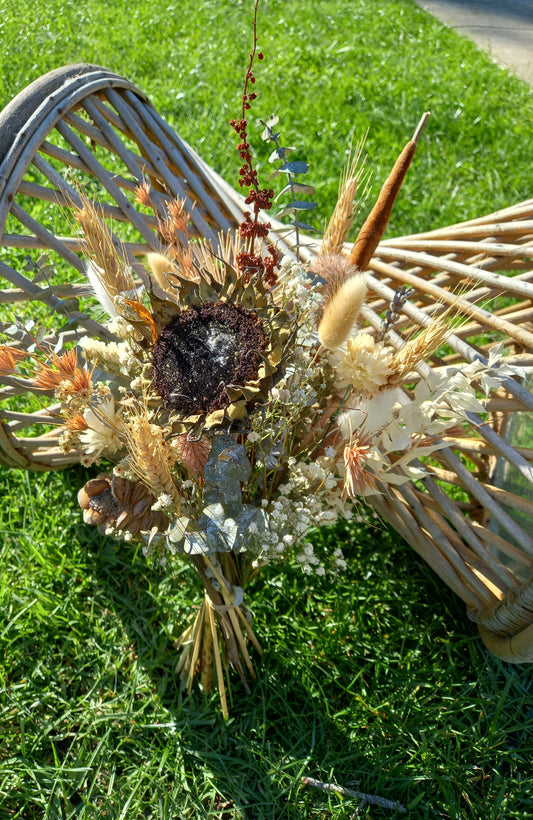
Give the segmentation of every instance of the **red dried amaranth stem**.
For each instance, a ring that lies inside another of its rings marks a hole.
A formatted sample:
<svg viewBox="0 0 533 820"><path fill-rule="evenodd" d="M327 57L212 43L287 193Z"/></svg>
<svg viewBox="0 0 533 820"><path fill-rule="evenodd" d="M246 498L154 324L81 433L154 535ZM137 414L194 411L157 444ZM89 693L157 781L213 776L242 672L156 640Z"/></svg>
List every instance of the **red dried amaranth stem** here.
<svg viewBox="0 0 533 820"><path fill-rule="evenodd" d="M249 186L250 190L245 202L253 207L253 216L251 211L244 211L244 220L240 226L240 233L245 245L245 250L237 256L236 263L239 271L249 278L254 271L262 275L265 285L271 287L277 282L277 275L275 271L279 264L279 256L273 244L267 248L270 255L264 258L255 253L255 239L267 239L271 224L259 222L259 214L261 210L269 210L272 206L274 194L273 189L259 189L257 170L253 166L253 160L247 134L246 112L251 108L251 103L258 97L254 91L248 92L249 84L254 84L256 79L253 73L253 64L256 57L260 60L264 59L262 52L257 52L257 12L259 0L256 0L254 6L253 29L253 45L245 78L244 91L242 97L241 119L231 120L230 124L239 136L240 141L237 148L243 163L239 171L239 187Z"/></svg>

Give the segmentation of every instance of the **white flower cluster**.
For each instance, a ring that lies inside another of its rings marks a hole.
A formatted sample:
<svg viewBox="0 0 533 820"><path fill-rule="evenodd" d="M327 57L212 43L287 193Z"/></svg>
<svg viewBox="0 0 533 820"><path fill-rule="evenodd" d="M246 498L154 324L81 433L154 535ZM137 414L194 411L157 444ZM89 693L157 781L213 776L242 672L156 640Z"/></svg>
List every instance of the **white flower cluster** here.
<svg viewBox="0 0 533 820"><path fill-rule="evenodd" d="M104 341L87 337L82 337L79 341L79 345L83 351L87 361L104 363L105 368L111 373L120 373L122 368L131 366L135 361L128 341L118 342Z"/></svg>
<svg viewBox="0 0 533 820"><path fill-rule="evenodd" d="M290 470L286 482L278 487L275 499L269 503L265 498L262 503L267 513L268 531L265 535L262 553L255 561L256 566L273 559L282 557L289 549L293 551L303 545L303 551L296 556L306 574L314 570L320 576L326 570L314 553L312 545L304 542L310 531L324 525L331 525L341 515L348 519L352 512L351 504L347 504L340 499L339 480L328 468L334 464L333 458L322 457L321 462L297 462L293 459L289 459ZM341 568L339 561L339 554L335 554L334 562L337 569Z"/></svg>
<svg viewBox="0 0 533 820"><path fill-rule="evenodd" d="M448 367L430 371L419 381L410 397L400 388L386 388L360 401L357 407L339 414L337 424L344 440L348 443L358 440L366 443L367 451L364 455L364 468L383 483L400 484L412 479L423 478L426 474L424 468L413 463L418 459L431 456L436 450L446 446L446 442L437 438L445 435L452 426L465 422L473 423L469 413L482 414L486 412L483 397L479 397L476 386L480 384L487 397L490 390L500 386L510 375L524 377L524 372L501 361L501 344L490 349L488 363L476 361L461 367ZM369 485L365 494L376 492L376 487Z"/></svg>

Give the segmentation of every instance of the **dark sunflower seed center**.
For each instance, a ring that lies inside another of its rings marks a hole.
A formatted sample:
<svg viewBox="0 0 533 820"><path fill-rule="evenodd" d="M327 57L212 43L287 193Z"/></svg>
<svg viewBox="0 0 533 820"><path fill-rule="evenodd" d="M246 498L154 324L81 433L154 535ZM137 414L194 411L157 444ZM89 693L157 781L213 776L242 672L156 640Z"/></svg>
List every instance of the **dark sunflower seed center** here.
<svg viewBox="0 0 533 820"><path fill-rule="evenodd" d="M209 413L227 406L230 402L225 388L229 385L243 385L257 377L262 351L266 348L267 340L257 316L254 312L238 306L217 301L186 309L171 321L162 331L154 347L152 357L154 390L164 399L167 406L185 415Z"/></svg>

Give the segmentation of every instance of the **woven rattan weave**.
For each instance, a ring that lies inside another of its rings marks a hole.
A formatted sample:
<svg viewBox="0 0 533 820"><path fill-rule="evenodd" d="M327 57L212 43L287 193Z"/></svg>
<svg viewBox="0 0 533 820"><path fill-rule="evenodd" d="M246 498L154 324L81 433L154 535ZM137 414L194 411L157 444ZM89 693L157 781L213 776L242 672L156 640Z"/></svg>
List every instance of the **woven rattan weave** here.
<svg viewBox="0 0 533 820"><path fill-rule="evenodd" d="M135 187L147 178L161 205L172 196L181 195L192 207L193 234L210 238L216 246L218 231L235 230L242 218L242 197L218 176L159 116L146 97L125 79L98 66L76 65L56 70L32 84L0 113L0 329L16 335L16 327L32 316L48 329L47 342L75 342L81 335L108 336L108 331L100 324L83 274L82 243L67 215L72 204L78 202L80 187L100 206L135 268L144 253L160 247L157 219L134 204ZM491 651L510 662L533 662L533 397L527 385L514 377L488 401L488 415L471 417L471 428L446 438L447 448L437 450L424 480L396 487L372 502L379 515L389 521L463 600ZM414 289L389 339L398 349L438 311L455 301L467 319L450 339L444 352L421 367L436 367L486 358L489 346L503 340L508 362L527 368L533 366L533 204L532 200L469 222L429 232L385 241L379 246L368 271L371 293L363 318L377 333L396 290L405 283ZM32 396L24 379L7 375L0 380L0 463L29 470L59 469L72 460L59 449L55 429L49 427L51 397ZM274 237L281 251L290 254L295 240L274 223ZM313 257L313 244L308 240L301 254ZM24 332L17 343L24 347Z"/></svg>

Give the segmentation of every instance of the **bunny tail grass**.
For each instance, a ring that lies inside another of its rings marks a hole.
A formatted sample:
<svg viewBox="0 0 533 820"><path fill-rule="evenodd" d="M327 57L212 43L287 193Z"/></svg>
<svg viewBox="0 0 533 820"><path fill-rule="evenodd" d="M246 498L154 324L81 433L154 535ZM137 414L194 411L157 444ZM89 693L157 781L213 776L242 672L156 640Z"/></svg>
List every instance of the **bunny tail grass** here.
<svg viewBox="0 0 533 820"><path fill-rule="evenodd" d="M364 275L357 273L344 281L326 304L318 329L319 340L323 346L329 349L333 349L341 345L348 337L354 325L358 318L367 293L367 284Z"/></svg>

